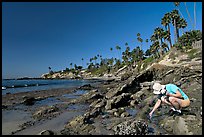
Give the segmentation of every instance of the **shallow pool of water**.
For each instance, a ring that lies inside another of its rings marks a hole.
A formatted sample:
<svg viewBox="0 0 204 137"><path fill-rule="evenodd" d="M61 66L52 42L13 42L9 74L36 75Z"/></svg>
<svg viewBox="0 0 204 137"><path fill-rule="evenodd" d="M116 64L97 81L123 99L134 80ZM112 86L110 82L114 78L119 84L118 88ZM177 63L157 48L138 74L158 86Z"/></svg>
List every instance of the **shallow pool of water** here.
<svg viewBox="0 0 204 137"><path fill-rule="evenodd" d="M72 104L68 106L67 109L68 110L85 110L89 108L89 105L87 104Z"/></svg>
<svg viewBox="0 0 204 137"><path fill-rule="evenodd" d="M31 115L29 112L27 112L20 110L6 110L2 111L2 135L8 135L12 133L12 131L15 131L20 128L19 126L24 123L28 121L32 120Z"/></svg>
<svg viewBox="0 0 204 137"><path fill-rule="evenodd" d="M130 115L134 117L135 115L136 117L137 112L138 111L134 108L127 108L126 110Z"/></svg>
<svg viewBox="0 0 204 137"><path fill-rule="evenodd" d="M35 105L40 106L45 106L43 105L51 106L57 104L62 103L64 102L60 100L55 97L51 97L38 101L35 102Z"/></svg>

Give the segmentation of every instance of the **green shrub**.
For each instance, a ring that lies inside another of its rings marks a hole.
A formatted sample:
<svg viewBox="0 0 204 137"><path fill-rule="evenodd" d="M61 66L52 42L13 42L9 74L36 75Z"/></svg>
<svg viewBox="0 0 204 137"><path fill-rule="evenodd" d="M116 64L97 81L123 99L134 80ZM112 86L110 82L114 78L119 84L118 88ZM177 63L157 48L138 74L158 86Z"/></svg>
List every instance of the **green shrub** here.
<svg viewBox="0 0 204 137"><path fill-rule="evenodd" d="M142 71L143 70L148 66L148 65L153 63L154 59L153 57L149 57L147 58L142 62L144 63Z"/></svg>
<svg viewBox="0 0 204 137"><path fill-rule="evenodd" d="M187 52L189 58L192 59L198 56L197 51L198 53L198 49L191 49L191 50Z"/></svg>

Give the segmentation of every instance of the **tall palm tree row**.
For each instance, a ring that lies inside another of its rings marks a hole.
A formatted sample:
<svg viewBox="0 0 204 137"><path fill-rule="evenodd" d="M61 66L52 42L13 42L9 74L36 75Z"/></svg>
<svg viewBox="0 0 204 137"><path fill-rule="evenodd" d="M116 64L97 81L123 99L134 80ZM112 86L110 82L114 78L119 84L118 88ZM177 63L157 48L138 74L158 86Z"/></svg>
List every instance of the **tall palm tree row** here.
<svg viewBox="0 0 204 137"><path fill-rule="evenodd" d="M142 51L142 45L143 39L141 38L141 34L139 33L137 33L137 40L141 43L140 48Z"/></svg>
<svg viewBox="0 0 204 137"><path fill-rule="evenodd" d="M171 15L169 12L167 12L162 19L161 24L165 27L166 31L169 31L167 32L169 33L165 34L167 39L169 42L171 49L172 47L171 37L169 36L171 36L170 31Z"/></svg>
<svg viewBox="0 0 204 137"><path fill-rule="evenodd" d="M123 51L121 55L121 47L118 45L115 46L115 48L118 53L118 61L116 57L115 60L113 57L108 59L109 58L101 59L103 58L99 54L90 59L90 63L87 63L93 67L94 67L99 63L96 63L100 61L101 66L104 65L113 66L115 61L115 64L119 64L118 62L125 64L133 63L132 64L136 65L136 62L141 61L144 59L144 58L154 56L152 57L156 58L160 57L171 48L173 47L173 44L171 36L171 29L174 29L174 44L178 42L179 36L179 31L183 31L183 29L187 27L188 24L179 8L179 7L181 3L179 2L174 2L176 9L174 9L170 12L165 13L161 19L161 25L164 27L156 27L153 32L153 33L149 39L145 39L146 44L147 42L147 47L150 47L146 50L145 55L142 49L143 44L143 40L140 33L137 33L137 41L139 42L139 46L136 46L131 52L129 46L127 42L125 44L125 48L124 53ZM193 25L195 28L196 20L196 13L195 11L196 5L194 2L194 25ZM192 22L186 3L184 2L185 7L190 20ZM110 50L112 54L113 49L112 46ZM152 42L149 46L148 42L150 41ZM83 57L82 59L82 67L83 65ZM95 64L91 62L95 60ZM72 65L70 62L70 66Z"/></svg>
<svg viewBox="0 0 204 137"><path fill-rule="evenodd" d="M121 47L117 45L116 46L116 50L118 50L119 51L118 56L119 60L120 59Z"/></svg>

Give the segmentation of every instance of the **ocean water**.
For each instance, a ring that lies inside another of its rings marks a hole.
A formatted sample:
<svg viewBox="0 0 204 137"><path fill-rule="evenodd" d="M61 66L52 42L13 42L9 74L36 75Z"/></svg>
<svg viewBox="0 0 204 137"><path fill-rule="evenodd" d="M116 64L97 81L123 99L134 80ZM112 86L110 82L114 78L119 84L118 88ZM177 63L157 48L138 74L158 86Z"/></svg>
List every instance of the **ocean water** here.
<svg viewBox="0 0 204 137"><path fill-rule="evenodd" d="M7 93L11 93L11 94L20 92L35 91L40 90L44 90L60 88L64 88L79 87L86 84L90 84L98 81L88 80L2 80L2 95L6 94Z"/></svg>

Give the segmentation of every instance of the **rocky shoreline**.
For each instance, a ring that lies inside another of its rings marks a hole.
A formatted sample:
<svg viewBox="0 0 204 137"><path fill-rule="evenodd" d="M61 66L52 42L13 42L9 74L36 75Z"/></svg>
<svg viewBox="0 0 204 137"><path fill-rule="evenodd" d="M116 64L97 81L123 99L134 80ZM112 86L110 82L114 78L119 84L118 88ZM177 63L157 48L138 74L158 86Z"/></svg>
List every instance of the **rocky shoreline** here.
<svg viewBox="0 0 204 137"><path fill-rule="evenodd" d="M19 109L15 107L21 104L28 106L25 110L31 112L33 120L21 124L19 129L17 129L10 134L25 134L32 130L32 127L41 127L37 125L43 121L54 121L53 119L69 112L83 112L69 119L60 120L64 122L63 128L54 131L51 129L39 129L42 131L37 134L74 135L91 135L98 134L117 135L115 134L124 135L158 135L163 134L167 135L176 134L202 134L202 72L201 68L176 68L157 64L138 75L130 77L123 81L113 80L115 79L104 81L99 84L93 86L92 84L82 86L67 90L68 89L61 89L11 94L2 96L2 111L15 109ZM153 99L154 97L152 93L152 86L155 80L159 80L163 85L170 81L177 82L186 93L190 96L191 106L185 110L183 110L184 114L181 116L170 116L167 114L169 107L164 105L157 111L153 117L152 121L148 120L147 115L155 102ZM31 109L35 104L38 101L47 99L55 96L61 103L49 106L46 105L35 109ZM78 90L86 90L87 92L78 96L77 98L65 98L63 95L76 92ZM74 106L80 109L68 109L69 106ZM87 108L84 111L83 108Z"/></svg>

